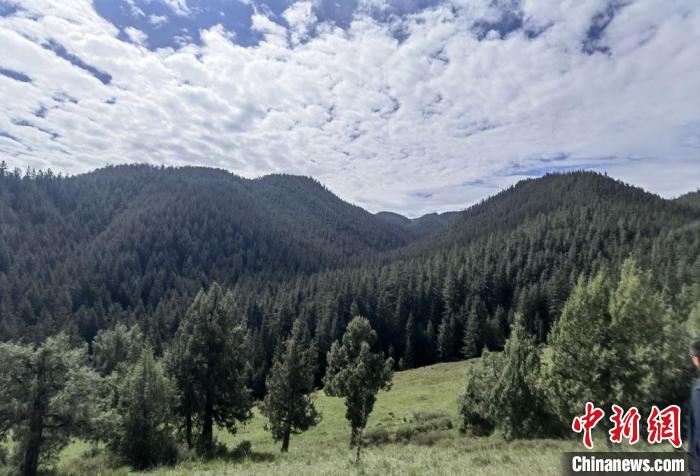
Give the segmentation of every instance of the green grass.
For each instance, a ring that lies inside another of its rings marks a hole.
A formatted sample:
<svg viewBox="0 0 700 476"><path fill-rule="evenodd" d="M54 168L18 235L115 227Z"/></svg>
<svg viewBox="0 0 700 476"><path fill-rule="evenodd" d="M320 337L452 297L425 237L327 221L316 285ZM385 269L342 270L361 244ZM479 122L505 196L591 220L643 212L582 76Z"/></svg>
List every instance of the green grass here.
<svg viewBox="0 0 700 476"><path fill-rule="evenodd" d="M468 361L435 365L414 370L396 373L392 390L380 393L366 433L372 434L385 429L390 443L369 445L365 450L360 468L353 465L353 455L348 445L349 427L344 417L344 405L341 399L327 397L320 391L316 402L324 417L319 425L300 435L292 436L289 454L280 454L279 443L274 442L265 428L265 421L256 411L253 419L235 435L219 432L216 438L232 450L243 441L250 441L253 453L236 458L184 462L175 467L158 469L149 474L168 476L201 475L268 474L291 475L355 475L359 474L404 475L447 475L451 474L496 475L556 475L560 473L560 454L564 451L580 451L583 445L573 440L539 440L506 442L498 436L483 438L466 437L460 434L457 400L464 388L466 368L472 364ZM105 452L94 452L85 442L75 442L62 453L58 469L60 475L131 475L128 467L120 466ZM447 418L451 423L452 429L443 428L415 434L407 441L395 442L397 436L421 425L421 421L433 422L438 415L443 423Z"/></svg>

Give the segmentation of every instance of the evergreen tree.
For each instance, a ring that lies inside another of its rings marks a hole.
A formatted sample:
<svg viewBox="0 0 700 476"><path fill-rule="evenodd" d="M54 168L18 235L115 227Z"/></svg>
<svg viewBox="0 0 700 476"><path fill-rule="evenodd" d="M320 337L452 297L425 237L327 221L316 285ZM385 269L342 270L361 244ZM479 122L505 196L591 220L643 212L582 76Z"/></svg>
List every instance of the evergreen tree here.
<svg viewBox="0 0 700 476"><path fill-rule="evenodd" d="M141 354L142 349L145 343L145 339L139 327L135 325L130 328L120 322L112 329L99 331L96 336L92 344L93 352L93 365L103 376L108 375L118 368L122 363L133 363Z"/></svg>
<svg viewBox="0 0 700 476"><path fill-rule="evenodd" d="M459 405L459 410L462 416L462 431L474 436L484 436L490 434L494 429L497 423L494 414L493 402L494 398L494 390L503 367L503 356L499 353L484 351L481 358L468 367L467 374L465 393L460 396Z"/></svg>
<svg viewBox="0 0 700 476"><path fill-rule="evenodd" d="M455 359L457 355L456 351L458 339L457 332L458 332L456 319L454 313L448 312L438 327L437 346L438 353L441 361L450 361Z"/></svg>
<svg viewBox="0 0 700 476"><path fill-rule="evenodd" d="M315 407L312 393L314 388L314 378L316 370L316 349L312 347L306 347L303 340L301 322L294 321L291 337L283 343L278 351L267 379L266 384L267 393L261 407L261 413L270 421L270 430L275 440L282 441L281 452L288 452L290 435L302 432L317 424L320 420L320 416Z"/></svg>
<svg viewBox="0 0 700 476"><path fill-rule="evenodd" d="M417 337L417 330L416 321L413 313L410 313L406 323L405 338L404 353L399 366L402 369L413 369L416 365Z"/></svg>
<svg viewBox="0 0 700 476"><path fill-rule="evenodd" d="M681 401L687 377L684 339L680 323L674 321L662 296L652 285L649 273L642 271L631 258L623 263L619 280L614 289L601 273L588 283L581 279L566 302L559 322L554 326L550 339L552 358L547 374L548 394L558 414L566 421L583 410L586 401L590 401L603 408L615 403L625 408L633 406L642 407L665 402Z"/></svg>
<svg viewBox="0 0 700 476"><path fill-rule="evenodd" d="M0 439L4 439L11 431L13 439L18 443L16 448L19 474L26 476L36 476L40 463L47 463L57 456L58 451L69 443L72 437L90 436L96 411L95 392L100 378L87 365L86 347L72 348L67 334L62 334L49 338L36 348L26 345L0 342Z"/></svg>
<svg viewBox="0 0 700 476"><path fill-rule="evenodd" d="M549 338L549 344L552 354L551 360L547 372L547 390L555 411L564 420L570 420L585 408L585 403L589 401L599 406L608 407L612 402L611 387L613 352L611 340L615 337L610 334L611 317L608 310L610 284L600 272L588 283L582 276L564 305L561 317L554 326Z"/></svg>
<svg viewBox="0 0 700 476"><path fill-rule="evenodd" d="M357 316L348 325L341 342L334 342L327 356L328 366L324 381L324 390L328 396L345 397L346 417L351 425L351 446L356 447L356 463L360 462L363 432L373 408L379 390L390 390L393 373L393 358L385 358L382 352L373 351L378 336L366 318Z"/></svg>
<svg viewBox="0 0 700 476"><path fill-rule="evenodd" d="M672 342L675 333L664 298L653 286L650 273L640 269L634 260L630 258L623 263L618 284L611 297L609 308L611 319L610 332L615 341L613 367L614 384L612 396L618 404L624 407L635 405L647 406L665 400L664 391L672 390L663 385L667 372L684 368L682 364L687 358L680 362L673 360L673 347L684 352L686 346L683 340Z"/></svg>
<svg viewBox="0 0 700 476"><path fill-rule="evenodd" d="M170 364L178 389L180 400L178 407L182 412L186 430L191 429L193 419L201 424L199 436L200 449L209 455L213 449L213 426L217 425L235 434L239 422L247 421L251 416L252 399L246 384L249 368L246 352L247 348L245 323L236 311L233 294L225 291L216 283L206 292L200 291L179 325L171 351ZM188 442L193 441L190 433L185 436Z"/></svg>
<svg viewBox="0 0 700 476"><path fill-rule="evenodd" d="M150 348L143 345L133 365L120 371L124 374L120 381L115 409L102 417L109 429L109 445L116 453L125 457L134 468L141 469L148 468L164 463L174 463L176 456L176 448L172 434L174 417L172 411L175 394L174 386L166 376L161 363L156 361Z"/></svg>
<svg viewBox="0 0 700 476"><path fill-rule="evenodd" d="M493 391L494 419L502 429L507 439L529 437L544 433L552 418L546 410L546 402L538 381L540 374L540 352L532 337L525 330L522 317L517 313L503 353L503 367Z"/></svg>
<svg viewBox="0 0 700 476"><path fill-rule="evenodd" d="M463 356L468 359L480 356L483 347L484 337L483 339L484 317L484 313L475 300L472 304L466 323L463 341Z"/></svg>

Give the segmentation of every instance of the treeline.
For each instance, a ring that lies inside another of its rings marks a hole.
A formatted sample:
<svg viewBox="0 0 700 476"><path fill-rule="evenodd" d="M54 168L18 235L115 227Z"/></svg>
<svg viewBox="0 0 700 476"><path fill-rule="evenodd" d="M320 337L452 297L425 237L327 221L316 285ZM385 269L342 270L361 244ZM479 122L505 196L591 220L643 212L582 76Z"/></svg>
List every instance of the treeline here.
<svg viewBox="0 0 700 476"><path fill-rule="evenodd" d="M32 476L55 463L58 452L76 437L106 445L107 449L137 469L175 463L195 453L205 458L221 455L226 449L215 442L214 427L235 434L238 427L252 417L253 397L247 384L251 366L251 343L245 321L235 308L233 294L215 283L208 292L200 291L188 309L173 339L162 358L157 357L150 342L137 326L129 328L120 323L113 329L99 332L93 343L92 357L88 356L86 344L73 342L65 332L49 338L39 345L8 343L0 344L0 463L23 476ZM334 343L328 355L329 368L324 377L324 389L327 394L344 398L351 430L350 443L357 449L356 458L359 463L364 431L379 389L390 389L394 362L375 349L377 335L366 319L358 316L350 322L341 340ZM261 413L269 420L269 428L274 439L280 441L282 452L289 450L290 437L317 424L322 416L315 407L313 395L316 355L306 340L301 323L297 321L289 338L279 346L266 381L266 397L260 404ZM6 447L13 447L13 453L8 455Z"/></svg>

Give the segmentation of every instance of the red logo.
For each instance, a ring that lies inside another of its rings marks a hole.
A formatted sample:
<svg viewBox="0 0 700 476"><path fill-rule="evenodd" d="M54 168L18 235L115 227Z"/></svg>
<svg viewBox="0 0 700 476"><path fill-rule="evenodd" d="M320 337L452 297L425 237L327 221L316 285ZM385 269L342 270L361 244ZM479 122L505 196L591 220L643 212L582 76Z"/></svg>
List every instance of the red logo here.
<svg viewBox="0 0 700 476"><path fill-rule="evenodd" d="M661 410L654 404L647 419L647 441L651 444L658 444L666 441L676 448L680 448L682 444L680 433L681 426L680 422L681 410L678 405L671 405ZM613 403L612 408L613 413L609 418L614 426L607 432L611 443L619 444L626 438L631 445L636 444L640 438L639 425L641 417L640 413L635 406L625 412L623 408ZM591 402L587 402L584 415L576 416L572 423L572 428L575 433L583 433L583 445L589 449L593 449L592 431L605 414L603 410L597 407Z"/></svg>
<svg viewBox="0 0 700 476"><path fill-rule="evenodd" d="M671 405L662 410L654 405L647 420L648 436L648 442L651 444L663 442L665 440L669 442L676 448L681 448L680 427L680 417L681 411L678 405Z"/></svg>
<svg viewBox="0 0 700 476"><path fill-rule="evenodd" d="M593 429L599 421L603 418L605 414L603 410L594 406L592 402L586 402L586 413L582 416L575 417L572 423L572 428L574 432L579 433L583 432L583 443L587 448L592 449L593 447L592 438L591 434Z"/></svg>
<svg viewBox="0 0 700 476"><path fill-rule="evenodd" d="M612 404L613 415L610 418L614 426L609 432L609 438L612 443L621 443L624 436L632 445L639 441L639 425L640 415L637 408L633 407L626 412L618 405Z"/></svg>

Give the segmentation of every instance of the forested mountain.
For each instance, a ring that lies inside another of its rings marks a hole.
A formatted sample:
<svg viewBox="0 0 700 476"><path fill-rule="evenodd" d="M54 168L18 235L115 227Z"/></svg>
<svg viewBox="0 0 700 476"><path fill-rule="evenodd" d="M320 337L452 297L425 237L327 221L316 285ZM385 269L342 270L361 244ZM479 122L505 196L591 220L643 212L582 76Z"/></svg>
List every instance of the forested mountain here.
<svg viewBox="0 0 700 476"><path fill-rule="evenodd" d="M376 216L391 224L403 227L416 237L421 238L428 236L442 229L456 219L461 214L458 212L430 213L414 219L411 219L396 213L383 211L376 214Z"/></svg>
<svg viewBox="0 0 700 476"><path fill-rule="evenodd" d="M44 172L24 174L3 172L0 182L0 337L41 338L71 321L83 322L81 333L88 338L113 315L135 310L140 315L153 312L168 297L189 296L213 281L231 285L244 275L258 273L278 279L339 265L375 252L395 248L413 239L411 234L343 201L312 179L292 176L271 176L249 181L224 171L200 168L164 169L145 166L118 166L67 178Z"/></svg>
<svg viewBox="0 0 700 476"><path fill-rule="evenodd" d="M239 281L237 294L245 301L250 323L260 332L260 348L268 348L289 331L292 318L302 318L315 338L321 360L332 342L337 340L354 314L366 315L379 333L381 344L403 368L479 355L483 348L498 349L504 344L515 312L520 311L527 331L542 343L580 275L589 276L601 270L617 276L621 263L631 255L643 268L652 270L656 283L671 296L679 296L690 283L700 283L700 211L595 173L577 172L524 181L466 210L454 223L433 236L358 265L326 271L268 287L261 293L260 281Z"/></svg>
<svg viewBox="0 0 700 476"><path fill-rule="evenodd" d="M700 283L700 211L690 199L667 200L599 174L584 172L551 175L524 181L458 214L432 216L408 223L398 215L373 215L342 201L312 179L277 175L248 181L223 171L199 168L166 169L143 166L119 166L64 179L49 173L4 173L0 180L0 338L38 340L65 327L89 342L98 330L118 322L139 323L158 353L171 338L196 292L216 281L234 290L238 312L244 316L254 344L256 374L251 385L258 396L264 392L264 379L278 345L289 336L294 321L301 320L305 342L316 344L320 365L318 378L323 374L327 352L356 313L365 316L378 332L378 345L404 368L480 354L483 348L498 349L505 343L515 311L521 312L526 331L543 343L578 277L608 270L613 276L627 257L633 256L642 267L653 271L655 280L682 313L690 283ZM454 220L431 235L411 228L424 219L428 222Z"/></svg>
<svg viewBox="0 0 700 476"><path fill-rule="evenodd" d="M694 192L690 192L679 197L675 201L695 208L700 210L700 190Z"/></svg>

